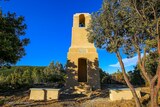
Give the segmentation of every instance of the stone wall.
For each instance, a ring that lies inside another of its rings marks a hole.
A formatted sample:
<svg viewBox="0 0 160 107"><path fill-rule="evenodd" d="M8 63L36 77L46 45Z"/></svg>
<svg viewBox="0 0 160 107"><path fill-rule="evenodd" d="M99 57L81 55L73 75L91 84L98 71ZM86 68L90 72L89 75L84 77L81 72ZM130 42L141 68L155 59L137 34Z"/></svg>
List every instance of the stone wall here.
<svg viewBox="0 0 160 107"><path fill-rule="evenodd" d="M131 92L130 89L111 89L110 92L110 99L111 101L122 100L122 99L126 100L130 100L134 97L133 96ZM136 89L136 92L139 98L141 98L141 96L140 89Z"/></svg>

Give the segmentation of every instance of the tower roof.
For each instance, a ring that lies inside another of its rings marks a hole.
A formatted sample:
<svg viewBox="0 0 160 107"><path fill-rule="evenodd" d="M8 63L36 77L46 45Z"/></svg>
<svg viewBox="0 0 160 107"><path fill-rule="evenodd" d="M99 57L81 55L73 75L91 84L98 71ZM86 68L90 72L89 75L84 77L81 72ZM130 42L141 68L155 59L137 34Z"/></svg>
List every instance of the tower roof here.
<svg viewBox="0 0 160 107"><path fill-rule="evenodd" d="M87 13L77 13L75 14L74 15L74 16L78 16L82 14L83 14L86 16L91 14Z"/></svg>

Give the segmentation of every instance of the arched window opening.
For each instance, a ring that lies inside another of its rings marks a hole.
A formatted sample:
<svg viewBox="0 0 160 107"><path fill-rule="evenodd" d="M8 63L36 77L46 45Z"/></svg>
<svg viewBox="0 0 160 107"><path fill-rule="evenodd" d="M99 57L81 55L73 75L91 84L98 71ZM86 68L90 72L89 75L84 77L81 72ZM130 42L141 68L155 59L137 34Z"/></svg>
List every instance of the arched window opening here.
<svg viewBox="0 0 160 107"><path fill-rule="evenodd" d="M81 14L79 17L79 27L85 27L85 18L84 14Z"/></svg>

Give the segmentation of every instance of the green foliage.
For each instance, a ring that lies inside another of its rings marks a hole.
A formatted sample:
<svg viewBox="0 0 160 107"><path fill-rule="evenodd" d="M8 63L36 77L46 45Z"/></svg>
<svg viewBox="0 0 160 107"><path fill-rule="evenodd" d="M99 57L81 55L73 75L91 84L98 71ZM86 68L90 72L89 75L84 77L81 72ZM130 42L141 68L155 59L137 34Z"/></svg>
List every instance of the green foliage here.
<svg viewBox="0 0 160 107"><path fill-rule="evenodd" d="M107 73L101 69L100 70L100 80L101 84L109 84L111 80L111 76Z"/></svg>
<svg viewBox="0 0 160 107"><path fill-rule="evenodd" d="M123 74L121 71L117 70L118 71L112 74L109 74L107 73L101 69L100 70L100 80L101 84L118 84L123 85L121 84L126 84L124 79Z"/></svg>
<svg viewBox="0 0 160 107"><path fill-rule="evenodd" d="M24 84L31 85L33 84L32 72L29 70L25 70L22 76Z"/></svg>
<svg viewBox="0 0 160 107"><path fill-rule="evenodd" d="M124 14L123 17L125 17L128 19L124 21L125 25L124 26L125 31L124 35L125 35L124 47L123 49L125 54L127 54L129 58L139 51L143 53L145 52L150 53L150 52L157 51L157 36L158 38L157 30L158 22L159 14L160 10L159 12L160 1L158 0L153 0L155 1L149 0L144 0L140 1L136 0L123 0L122 5L122 10Z"/></svg>
<svg viewBox="0 0 160 107"><path fill-rule="evenodd" d="M144 64L140 66L146 69L144 70L148 73L149 77L148 78L152 78L156 72L158 62L158 53L156 56L157 48L157 43L158 45L157 39L159 35L159 31L160 11L159 6L160 8L160 1L158 0L141 0L143 1L135 0L104 0L102 6L102 8L98 11L92 14L92 19L89 26L87 30L89 31L88 38L89 42L94 42L97 48L98 47L104 49L111 53L116 53L117 56L119 61L122 62L121 65L122 67L123 63L121 60L121 54L126 54L128 58L132 57L136 54L140 55L139 56L139 64ZM142 52L144 56L141 60L141 54ZM145 72L143 75L145 75L145 79L147 77ZM148 52L149 55L150 53L149 57L146 57ZM122 72L124 69L125 71L124 66ZM151 79L147 79L148 81ZM153 58L148 58L151 57Z"/></svg>
<svg viewBox="0 0 160 107"><path fill-rule="evenodd" d="M148 74L148 75L153 76L156 74L158 63L158 53L156 52L152 52L148 53L147 57L146 55L145 67Z"/></svg>
<svg viewBox="0 0 160 107"><path fill-rule="evenodd" d="M37 70L35 67L32 72L32 77L34 81L35 85L36 84L44 82L45 78L44 79L44 74L43 70Z"/></svg>
<svg viewBox="0 0 160 107"><path fill-rule="evenodd" d="M89 31L88 39L90 42L94 42L97 47L104 49L111 53L115 53L119 61L122 71L125 80L128 86L131 90L135 100L136 104L137 107L141 106L139 98L137 96L132 84L130 84L129 79L125 71L125 66L122 59L121 54L124 54L128 56L126 57L133 57L136 53L138 56L138 63L143 75L150 86L151 94L150 92L151 98L151 102L152 107L157 106L157 93L160 88L159 74L160 70L160 32L160 22L160 0L104 0L102 6L102 7L99 11L92 14L92 19L90 24L87 30ZM156 53L158 50L157 56L151 53ZM141 57L142 53L144 54L143 58ZM148 58L147 54L150 54ZM137 72L133 72L137 75ZM158 78L158 83L157 80L157 76Z"/></svg>
<svg viewBox="0 0 160 107"><path fill-rule="evenodd" d="M24 46L27 46L28 42L29 44L29 39L20 37L24 35L25 35L26 24L24 22L24 17L20 16L18 17L17 18L16 13L10 13L9 11L9 13L2 15L4 14L0 14L0 67L4 66L8 66L12 64L14 64L21 58L25 55L25 51Z"/></svg>
<svg viewBox="0 0 160 107"><path fill-rule="evenodd" d="M6 100L2 99L0 101L0 105L4 105L5 101Z"/></svg>
<svg viewBox="0 0 160 107"><path fill-rule="evenodd" d="M124 79L123 74L119 69L118 71L112 74L112 79L116 82L120 84L126 84L125 80Z"/></svg>
<svg viewBox="0 0 160 107"><path fill-rule="evenodd" d="M5 67L0 68L0 74L4 74L6 76L12 73L17 69L19 69L28 70L28 69L32 71L32 70L37 69L38 70L42 70L46 67L40 66L12 66L11 68Z"/></svg>
<svg viewBox="0 0 160 107"><path fill-rule="evenodd" d="M15 89L26 88L34 86L36 84L40 84L53 83L57 82L63 84L64 84L66 76L65 71L63 65L58 62L55 65L54 62L50 62L52 63L47 67L32 67L28 66L20 67L11 67L10 69L6 68L0 69L0 91L5 90ZM9 72L4 75L4 74L6 71Z"/></svg>
<svg viewBox="0 0 160 107"><path fill-rule="evenodd" d="M63 65L58 62L55 64L53 63L55 62L51 62L49 66L48 67L44 69L44 73L46 77L46 81L48 82L49 81L54 82L58 82L59 81L64 82L65 80L64 81L65 76L65 72L63 66Z"/></svg>
<svg viewBox="0 0 160 107"><path fill-rule="evenodd" d="M139 66L136 66L133 71L129 71L128 74L130 78L130 80L133 85L140 86L144 86L145 84L145 80L144 80L140 70L138 67Z"/></svg>
<svg viewBox="0 0 160 107"><path fill-rule="evenodd" d="M122 19L120 15L121 13L119 3L115 1L105 0L104 1L102 7L99 11L92 14L92 19L89 26L87 30L89 31L88 38L88 39L90 42L94 42L97 48L98 47L103 49L107 49L107 51L113 53L113 52L117 52L118 50L122 45L124 41L122 37L123 35L123 20L125 20L126 19Z"/></svg>
<svg viewBox="0 0 160 107"><path fill-rule="evenodd" d="M158 64L158 59L157 61L158 57L158 56L157 52L150 52L146 57L145 66L146 66L145 68L147 72L148 75L150 75L150 79L152 75L153 77L156 73L157 68ZM137 64L133 71L129 71L129 73L128 73L130 77L131 81L131 83L135 85L144 86L144 85L147 86L150 84L146 81L144 81L145 79L143 75L142 76L142 72L139 66L137 65L139 64Z"/></svg>

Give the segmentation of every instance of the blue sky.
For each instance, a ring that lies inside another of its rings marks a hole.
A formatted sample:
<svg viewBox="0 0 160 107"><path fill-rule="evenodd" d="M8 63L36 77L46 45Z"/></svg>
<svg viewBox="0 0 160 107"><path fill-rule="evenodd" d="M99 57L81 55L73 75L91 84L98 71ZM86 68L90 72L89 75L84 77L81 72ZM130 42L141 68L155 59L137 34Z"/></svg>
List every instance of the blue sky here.
<svg viewBox="0 0 160 107"><path fill-rule="evenodd" d="M96 11L101 7L102 1L103 0L48 0L11 0L8 2L4 2L0 1L0 5L4 13L8 11L17 13L17 17L21 15L25 17L25 23L26 23L28 27L26 31L26 37L30 38L31 42L26 48L26 52L28 54L22 58L17 64L18 65L44 66L46 66L52 61L58 61L62 63L63 64L65 64L67 59L67 53L71 43L71 30L72 26L73 14L78 13L91 13ZM106 51L106 50L97 49L99 56L99 60L100 68L110 73L116 72L118 68L119 70L119 65L116 57L115 54L111 54L107 52ZM127 60L123 54L123 59L126 65L126 69L129 70L133 68L134 67L132 66L136 64L137 57L136 56L131 59Z"/></svg>

